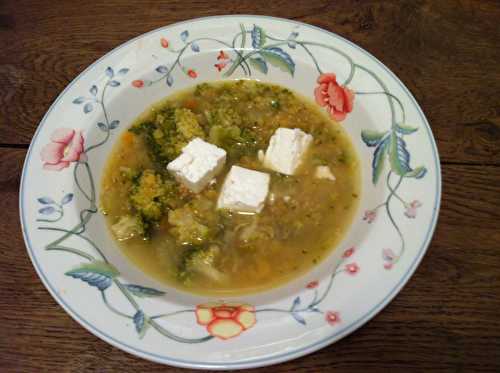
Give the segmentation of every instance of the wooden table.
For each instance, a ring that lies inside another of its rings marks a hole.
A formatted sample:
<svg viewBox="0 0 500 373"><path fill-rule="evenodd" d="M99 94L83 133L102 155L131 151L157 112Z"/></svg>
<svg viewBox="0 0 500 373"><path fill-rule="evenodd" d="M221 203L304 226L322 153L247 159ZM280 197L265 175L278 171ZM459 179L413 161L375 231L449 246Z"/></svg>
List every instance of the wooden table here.
<svg viewBox="0 0 500 373"><path fill-rule="evenodd" d="M18 192L21 167L31 138L43 115L56 97L73 78L97 58L129 39L152 29L190 18L227 13L264 14L299 20L333 31L351 40L375 55L397 74L415 95L431 123L441 156L443 175L443 200L438 226L427 255L408 285L386 309L354 334L314 354L272 368L274 372L365 371L500 371L500 20L500 3L496 1L328 1L233 1L221 0L212 3L195 0L162 2L151 1L48 2L5 0L0 3L0 337L0 372L172 372L181 370L147 362L114 348L93 336L71 319L55 302L40 282L28 258L22 238L18 214Z"/></svg>

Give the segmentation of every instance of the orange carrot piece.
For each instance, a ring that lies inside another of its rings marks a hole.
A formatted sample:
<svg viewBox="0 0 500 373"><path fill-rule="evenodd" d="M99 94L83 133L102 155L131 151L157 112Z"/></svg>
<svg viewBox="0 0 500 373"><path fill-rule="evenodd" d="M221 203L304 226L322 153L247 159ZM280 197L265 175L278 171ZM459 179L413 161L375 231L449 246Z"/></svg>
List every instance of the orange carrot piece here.
<svg viewBox="0 0 500 373"><path fill-rule="evenodd" d="M133 144L134 140L134 134L128 131L124 133L122 137L122 140L124 144L129 145Z"/></svg>
<svg viewBox="0 0 500 373"><path fill-rule="evenodd" d="M195 99L189 98L191 99L187 99L184 103L184 107L187 108L191 110L195 110L197 108L198 104L197 100Z"/></svg>

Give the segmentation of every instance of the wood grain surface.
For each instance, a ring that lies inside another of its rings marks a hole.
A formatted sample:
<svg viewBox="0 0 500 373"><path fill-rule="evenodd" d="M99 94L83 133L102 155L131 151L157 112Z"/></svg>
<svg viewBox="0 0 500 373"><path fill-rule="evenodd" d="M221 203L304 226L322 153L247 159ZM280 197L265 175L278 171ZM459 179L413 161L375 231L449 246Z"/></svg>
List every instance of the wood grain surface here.
<svg viewBox="0 0 500 373"><path fill-rule="evenodd" d="M395 300L370 322L350 336L311 355L261 371L285 372L448 371L453 372L500 371L500 14L500 1L292 1L288 0L262 1L124 1L112 0L91 2L2 0L0 7L0 372L175 372L184 370L151 363L123 352L99 340L74 322L55 302L38 279L25 250L18 215L18 196L20 173L28 144L42 117L56 97L84 68L110 50L131 38L155 28L186 19L217 14L264 14L299 20L336 32L361 46L376 56L398 75L419 101L431 124L441 156L443 175L442 207L437 229L428 252L413 278Z"/></svg>

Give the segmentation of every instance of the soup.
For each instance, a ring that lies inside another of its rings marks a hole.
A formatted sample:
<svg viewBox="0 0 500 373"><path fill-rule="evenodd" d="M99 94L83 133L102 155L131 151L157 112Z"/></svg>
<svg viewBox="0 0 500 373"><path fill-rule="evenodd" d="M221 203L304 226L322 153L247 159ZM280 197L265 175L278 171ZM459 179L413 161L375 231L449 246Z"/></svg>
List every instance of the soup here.
<svg viewBox="0 0 500 373"><path fill-rule="evenodd" d="M347 135L339 124L333 122L312 103L283 87L252 81L234 81L202 84L169 97L145 111L118 140L108 160L102 181L100 207L119 246L130 260L153 278L180 289L200 294L228 296L261 291L280 285L302 274L324 259L339 242L352 222L360 194L360 174L358 157ZM194 167L195 161L208 167L212 149L217 165L209 170L203 184L192 184L184 167ZM196 160L197 147L209 149ZM298 152L285 148L290 138ZM283 147L292 155L281 154ZM290 170L292 157L296 164Z"/></svg>

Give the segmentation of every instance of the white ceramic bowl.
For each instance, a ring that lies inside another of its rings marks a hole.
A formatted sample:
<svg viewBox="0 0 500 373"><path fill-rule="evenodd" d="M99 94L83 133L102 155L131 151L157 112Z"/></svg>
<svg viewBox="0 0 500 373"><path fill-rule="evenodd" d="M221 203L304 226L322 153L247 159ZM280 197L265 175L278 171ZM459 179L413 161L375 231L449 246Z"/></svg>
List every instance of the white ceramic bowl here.
<svg viewBox="0 0 500 373"><path fill-rule="evenodd" d="M415 270L426 250L436 224L441 191L439 158L430 127L414 98L392 72L367 52L333 33L298 22L262 16L222 16L205 18L175 24L145 34L118 47L91 65L62 92L43 119L34 137L25 162L20 193L21 220L27 248L36 270L50 293L71 316L96 336L130 353L158 362L179 366L212 369L234 369L268 365L305 355L335 341L352 332L380 311L400 290ZM346 116L342 122L359 154L362 164L362 195L359 211L347 236L325 261L303 276L279 288L263 293L230 299L215 300L180 292L156 282L140 271L121 254L96 209L103 166L115 140L145 108L175 91L206 81L246 78L281 84L313 100L320 75L323 83L344 94L355 93L352 112L344 103L325 107L339 117Z"/></svg>

